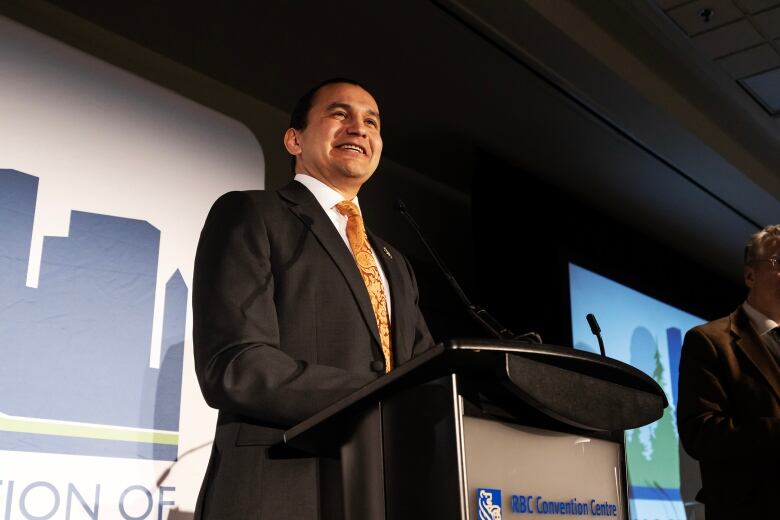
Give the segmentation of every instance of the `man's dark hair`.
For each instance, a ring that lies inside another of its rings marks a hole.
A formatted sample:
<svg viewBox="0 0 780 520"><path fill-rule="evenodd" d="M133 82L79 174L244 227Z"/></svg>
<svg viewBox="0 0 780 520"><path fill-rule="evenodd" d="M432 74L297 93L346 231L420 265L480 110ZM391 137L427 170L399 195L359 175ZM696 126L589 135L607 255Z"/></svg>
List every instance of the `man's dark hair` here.
<svg viewBox="0 0 780 520"><path fill-rule="evenodd" d="M369 91L365 87L358 82L348 78L336 77L324 80L306 92L296 103L291 113L289 127L298 130L304 130L308 124L308 115L313 103L315 97L319 90L328 85L344 83L354 85ZM293 173L295 173L296 156L292 156L291 161L291 168Z"/></svg>

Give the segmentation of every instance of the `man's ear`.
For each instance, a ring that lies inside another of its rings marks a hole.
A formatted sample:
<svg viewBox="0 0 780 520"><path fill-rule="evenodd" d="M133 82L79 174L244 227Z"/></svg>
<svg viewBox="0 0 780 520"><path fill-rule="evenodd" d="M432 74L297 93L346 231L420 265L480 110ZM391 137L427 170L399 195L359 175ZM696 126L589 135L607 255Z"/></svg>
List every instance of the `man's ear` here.
<svg viewBox="0 0 780 520"><path fill-rule="evenodd" d="M298 140L298 132L293 128L288 128L284 135L284 144L286 149L291 155L296 156L301 153L301 147Z"/></svg>
<svg viewBox="0 0 780 520"><path fill-rule="evenodd" d="M753 267L749 266L745 266L743 271L744 279L745 283L747 287L752 289L755 283L755 271Z"/></svg>

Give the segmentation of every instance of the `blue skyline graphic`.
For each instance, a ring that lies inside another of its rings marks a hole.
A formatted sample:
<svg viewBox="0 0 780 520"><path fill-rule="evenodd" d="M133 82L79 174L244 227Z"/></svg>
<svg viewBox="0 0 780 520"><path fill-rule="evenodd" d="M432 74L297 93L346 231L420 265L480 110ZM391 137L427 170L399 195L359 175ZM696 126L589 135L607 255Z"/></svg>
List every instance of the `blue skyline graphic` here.
<svg viewBox="0 0 780 520"><path fill-rule="evenodd" d="M26 287L26 282L39 178L14 170L0 169L0 349L4 355L0 368L0 413L13 416L178 432L179 424L183 355L188 289L178 269L166 283L160 368L150 368L149 363L161 231L146 221L72 210L68 237L44 237L38 288ZM100 439L63 435L5 431L0 425L0 449L174 460L178 452L175 444Z"/></svg>

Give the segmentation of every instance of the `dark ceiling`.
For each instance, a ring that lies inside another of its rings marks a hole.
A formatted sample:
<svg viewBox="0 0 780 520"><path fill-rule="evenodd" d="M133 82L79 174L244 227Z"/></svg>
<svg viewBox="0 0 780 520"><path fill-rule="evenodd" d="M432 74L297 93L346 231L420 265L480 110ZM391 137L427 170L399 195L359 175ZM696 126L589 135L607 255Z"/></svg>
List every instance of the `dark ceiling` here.
<svg viewBox="0 0 780 520"><path fill-rule="evenodd" d="M506 184L500 172L480 171L477 155L484 150L523 170L539 176L637 226L695 258L733 274L739 272L739 252L746 236L759 226L780 221L780 124L722 66L699 48L674 20L685 9L697 14L703 1L653 0L544 0L338 1L249 1L204 5L200 3L75 0L49 0L51 4L284 111L290 110L302 87L332 76L356 77L374 92L382 108L386 156L468 194L474 175L489 175ZM717 0L718 13L729 0Z"/></svg>
<svg viewBox="0 0 780 520"><path fill-rule="evenodd" d="M780 117L780 0L664 0L659 3L665 12L691 40L696 48L714 60L772 116Z"/></svg>

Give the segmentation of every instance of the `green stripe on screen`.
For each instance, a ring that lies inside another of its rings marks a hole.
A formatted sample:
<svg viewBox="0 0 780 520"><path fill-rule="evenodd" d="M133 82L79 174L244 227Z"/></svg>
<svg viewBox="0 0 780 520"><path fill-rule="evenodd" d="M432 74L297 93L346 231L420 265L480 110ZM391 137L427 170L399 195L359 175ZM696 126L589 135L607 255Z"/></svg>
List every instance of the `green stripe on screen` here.
<svg viewBox="0 0 780 520"><path fill-rule="evenodd" d="M94 439L136 442L155 444L163 444L178 445L179 433L170 433L147 431L127 430L74 423L60 423L32 421L20 418L16 418L0 415L0 430L21 433L25 433Z"/></svg>

